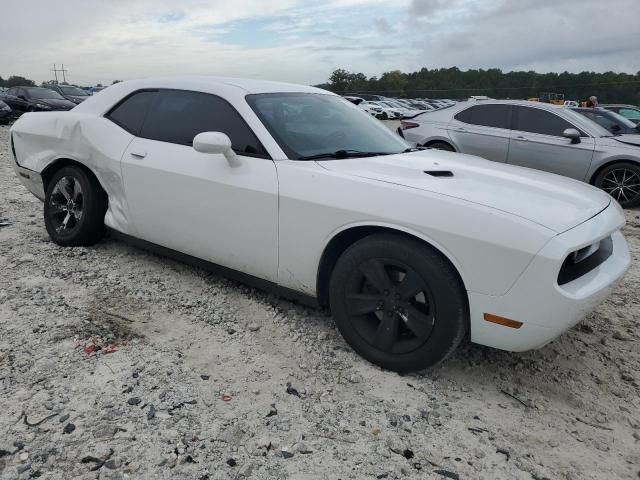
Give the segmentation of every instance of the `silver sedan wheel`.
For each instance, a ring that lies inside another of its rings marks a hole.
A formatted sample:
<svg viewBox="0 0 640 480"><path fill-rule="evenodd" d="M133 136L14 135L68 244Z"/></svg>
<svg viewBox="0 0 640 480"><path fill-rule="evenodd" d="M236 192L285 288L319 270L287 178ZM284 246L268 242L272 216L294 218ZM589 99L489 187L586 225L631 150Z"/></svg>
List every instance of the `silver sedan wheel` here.
<svg viewBox="0 0 640 480"><path fill-rule="evenodd" d="M602 189L608 193L618 201L621 202L627 202L637 197L640 192L640 175L636 172L632 170L624 168L619 168L611 171L602 179Z"/></svg>

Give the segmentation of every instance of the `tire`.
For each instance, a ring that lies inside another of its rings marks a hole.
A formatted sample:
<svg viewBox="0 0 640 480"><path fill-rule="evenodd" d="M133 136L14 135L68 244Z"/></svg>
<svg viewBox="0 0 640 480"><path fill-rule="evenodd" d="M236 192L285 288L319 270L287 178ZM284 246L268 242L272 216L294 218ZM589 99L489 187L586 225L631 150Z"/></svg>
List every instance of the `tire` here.
<svg viewBox="0 0 640 480"><path fill-rule="evenodd" d="M384 233L370 236L358 241L348 248L337 261L330 280L330 307L337 326L346 341L356 352L369 361L386 369L401 372L419 371L443 361L457 348L468 330L469 312L466 291L456 270L439 252L420 242L397 235Z"/></svg>
<svg viewBox="0 0 640 480"><path fill-rule="evenodd" d="M44 207L44 217L46 229L52 241L62 246L89 246L95 244L103 237L105 228L104 219L108 204L107 196L95 177L82 167L76 166L66 166L57 171L49 182L45 196Z"/></svg>
<svg viewBox="0 0 640 480"><path fill-rule="evenodd" d="M389 117L387 112L383 112L382 115L382 120L388 120L389 118Z"/></svg>
<svg viewBox="0 0 640 480"><path fill-rule="evenodd" d="M455 149L449 144L445 142L437 141L427 145L427 148L436 149L446 151L455 152Z"/></svg>
<svg viewBox="0 0 640 480"><path fill-rule="evenodd" d="M623 208L631 208L640 205L640 165L632 162L619 162L610 165L601 170L595 178L594 185L609 194L618 201Z"/></svg>

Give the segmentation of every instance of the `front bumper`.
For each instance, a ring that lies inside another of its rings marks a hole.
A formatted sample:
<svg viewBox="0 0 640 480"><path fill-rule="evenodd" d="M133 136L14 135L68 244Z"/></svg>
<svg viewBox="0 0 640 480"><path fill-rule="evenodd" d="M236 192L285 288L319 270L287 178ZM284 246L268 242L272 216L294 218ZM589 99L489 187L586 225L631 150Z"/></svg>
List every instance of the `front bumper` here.
<svg viewBox="0 0 640 480"><path fill-rule="evenodd" d="M630 266L630 256L627 244L620 230L624 223L624 214L617 203L613 202L606 210L584 223L552 239L537 255L525 271L507 293L501 296L491 296L469 291L471 322L471 338L472 342L510 351L523 351L542 347L576 324L599 305L612 291ZM563 262L572 252L611 236L614 250L609 258L594 269L570 282L559 286L557 279ZM522 326L516 329L484 321L485 312L521 322Z"/></svg>

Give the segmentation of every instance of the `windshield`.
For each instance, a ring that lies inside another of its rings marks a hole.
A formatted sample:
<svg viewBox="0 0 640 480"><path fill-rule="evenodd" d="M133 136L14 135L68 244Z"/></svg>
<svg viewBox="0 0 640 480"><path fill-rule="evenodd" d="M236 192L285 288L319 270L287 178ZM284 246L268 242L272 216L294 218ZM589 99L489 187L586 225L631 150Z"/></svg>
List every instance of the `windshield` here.
<svg viewBox="0 0 640 480"><path fill-rule="evenodd" d="M77 87L73 86L60 86L60 88L65 95L76 96L88 96L87 92Z"/></svg>
<svg viewBox="0 0 640 480"><path fill-rule="evenodd" d="M588 132L596 137L613 137L612 133L594 121L579 113L569 108L563 108L563 113L567 115L569 121L575 125L576 123L580 130L587 130Z"/></svg>
<svg viewBox="0 0 640 480"><path fill-rule="evenodd" d="M44 88L40 88L36 87L34 88L25 88L29 97L37 99L64 99L60 94L54 91Z"/></svg>
<svg viewBox="0 0 640 480"><path fill-rule="evenodd" d="M275 94L254 94L246 97L248 103L290 159L298 159L340 151L367 152L378 154L390 154L403 152L412 147L400 137L392 132L381 123L351 103L337 96L321 94L301 93L277 93Z"/></svg>
<svg viewBox="0 0 640 480"><path fill-rule="evenodd" d="M610 122L623 126L627 128L635 129L637 125L630 120L615 112L607 111L606 113L598 112L597 114L598 116L607 117Z"/></svg>

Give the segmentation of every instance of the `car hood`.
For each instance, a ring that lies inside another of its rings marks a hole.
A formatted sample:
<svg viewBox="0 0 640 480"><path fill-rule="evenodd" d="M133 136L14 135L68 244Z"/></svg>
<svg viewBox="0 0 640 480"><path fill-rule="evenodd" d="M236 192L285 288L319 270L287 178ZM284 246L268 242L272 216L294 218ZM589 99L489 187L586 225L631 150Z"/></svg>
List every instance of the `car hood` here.
<svg viewBox="0 0 640 480"><path fill-rule="evenodd" d="M60 107L67 106L72 108L76 105L74 103L68 100L64 99L41 99L35 98L32 100L36 103L47 105L53 107Z"/></svg>
<svg viewBox="0 0 640 480"><path fill-rule="evenodd" d="M347 175L381 181L448 196L482 205L524 218L559 233L569 230L596 215L606 208L611 202L610 196L590 185L568 178L531 169L492 162L473 156L436 150L427 150L403 154L354 159L319 161L319 165L329 170Z"/></svg>
<svg viewBox="0 0 640 480"><path fill-rule="evenodd" d="M68 96L64 97L71 101L77 104L82 102L89 98L88 96L73 96L68 95Z"/></svg>
<svg viewBox="0 0 640 480"><path fill-rule="evenodd" d="M627 145L633 146L640 147L640 134L627 134L623 135L619 135L611 138L611 140Z"/></svg>

